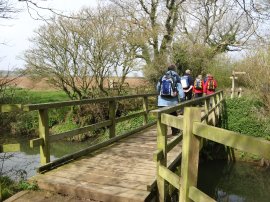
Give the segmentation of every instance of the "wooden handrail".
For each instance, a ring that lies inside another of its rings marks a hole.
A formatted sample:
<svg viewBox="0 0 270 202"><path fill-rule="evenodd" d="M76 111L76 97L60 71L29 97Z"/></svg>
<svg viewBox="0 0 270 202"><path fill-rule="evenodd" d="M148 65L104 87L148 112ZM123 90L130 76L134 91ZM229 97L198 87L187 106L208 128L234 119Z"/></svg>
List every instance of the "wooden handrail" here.
<svg viewBox="0 0 270 202"><path fill-rule="evenodd" d="M193 134L200 137L219 143L239 150L257 155L261 156L267 159L270 159L270 141L255 137L251 137L247 135L231 131L224 129L211 126L198 122L194 122L193 125ZM214 134L219 134L217 135L212 135Z"/></svg>
<svg viewBox="0 0 270 202"><path fill-rule="evenodd" d="M193 130L192 129L193 125L192 123L194 120L190 117L193 113L192 110L189 114L186 107L197 105L204 103L205 114L201 114L201 110L197 107L197 121L202 121L207 123L211 122L215 125L217 122L215 117L219 117L222 110L223 96L223 91L217 91L216 93L189 101L182 102L174 106L165 107L154 110L150 112L155 115L157 119L157 150L154 155L154 159L157 163L157 177L156 175L158 190L158 195L159 201L164 201L167 195L167 191L168 191L166 183L168 182L178 189L182 189L181 194L182 200L188 198L188 187L196 185L197 179L197 174L191 181L190 178L193 175L191 171L197 172L196 163L199 157L197 153L195 157L187 152L190 150L188 145L192 145L197 150L201 150L201 145L200 140L191 139L187 143L183 142L186 146L182 145L182 161L193 162L192 166L188 164L180 171L183 172L180 176L186 176L186 178L182 180L181 184L183 183L186 188L187 189L183 189L183 186L180 186L180 180L179 176L175 175L167 166L167 153L171 150L181 141L184 136L189 137ZM171 142L167 142L167 127L173 127L178 129L183 130L183 136L179 136L175 137ZM179 110L183 110L185 108L184 116L179 116L177 117L169 114Z"/></svg>
<svg viewBox="0 0 270 202"><path fill-rule="evenodd" d="M39 111L39 138L34 139L30 141L30 147L40 146L40 159L41 165L49 164L50 160L50 143L64 138L70 137L90 131L92 131L100 128L109 127L109 138L116 141L120 138L114 138L116 135L116 124L120 122L128 120L135 117L144 116L143 127L138 128L139 130L145 126L150 126L153 124L148 122L149 106L148 97L156 97L157 95L155 92L150 94L143 94L111 97L92 99L78 100L72 101L54 102L50 103L30 104L23 105L19 104L10 104L0 105L1 112L7 112L22 111L20 112ZM86 126L76 129L67 131L57 134L49 135L49 117L48 110L58 108L90 104L94 104L95 103L108 103L109 107L109 119L101 122ZM138 98L142 98L142 111L138 112L122 117L116 118L116 108L117 102L122 100L129 99L135 99ZM106 145L108 144L100 144L99 146ZM137 132L136 128L133 132ZM78 155L70 155L73 157ZM93 148L99 148L98 146Z"/></svg>

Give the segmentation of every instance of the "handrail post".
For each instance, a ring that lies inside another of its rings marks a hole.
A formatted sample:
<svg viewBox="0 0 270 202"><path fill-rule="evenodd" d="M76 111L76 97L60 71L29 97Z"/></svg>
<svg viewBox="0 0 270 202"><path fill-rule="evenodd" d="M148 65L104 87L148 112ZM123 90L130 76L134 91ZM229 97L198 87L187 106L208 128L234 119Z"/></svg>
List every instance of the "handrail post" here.
<svg viewBox="0 0 270 202"><path fill-rule="evenodd" d="M182 153L181 172L180 188L179 201L182 202L188 202L192 200L190 199L189 198L189 187L192 186L196 187L197 185L198 167L199 160L200 142L200 138L194 135L193 132L193 122L200 122L201 120L201 113L199 108L190 107L186 107L184 112L183 133Z"/></svg>
<svg viewBox="0 0 270 202"><path fill-rule="evenodd" d="M216 126L217 122L216 124L217 120L216 122L216 103L217 105L216 99L216 95L212 97L212 108L214 108L213 113L212 111L212 116L213 126Z"/></svg>
<svg viewBox="0 0 270 202"><path fill-rule="evenodd" d="M40 110L39 111L39 137L43 139L43 143L40 147L40 161L41 165L44 165L50 162L50 152L49 135L49 125L48 110L46 109L42 109Z"/></svg>
<svg viewBox="0 0 270 202"><path fill-rule="evenodd" d="M111 125L109 131L109 138L111 138L115 137L116 129L116 119L115 115L116 107L116 100L114 99L110 101L109 102L109 118L111 121Z"/></svg>
<svg viewBox="0 0 270 202"><path fill-rule="evenodd" d="M219 121L220 115L220 101L221 103L220 93L219 93L216 95L217 99L216 98L218 106L217 109L217 115Z"/></svg>
<svg viewBox="0 0 270 202"><path fill-rule="evenodd" d="M206 98L205 101L204 106L205 114L207 114L207 117L205 119L205 123L208 124L209 120L208 116L209 118L209 106L210 102L209 98Z"/></svg>
<svg viewBox="0 0 270 202"><path fill-rule="evenodd" d="M148 122L148 112L149 114L148 105L148 98L149 97L145 96L143 98L143 109L145 113L144 116L144 120L143 125L146 125Z"/></svg>
<svg viewBox="0 0 270 202"><path fill-rule="evenodd" d="M167 183L159 174L159 166L161 165L165 167L167 167L167 125L161 123L161 116L158 116L157 123L157 149L163 151L163 157L162 159L157 161L157 178L156 176L158 192L158 198L160 202L164 202L166 198L167 194Z"/></svg>

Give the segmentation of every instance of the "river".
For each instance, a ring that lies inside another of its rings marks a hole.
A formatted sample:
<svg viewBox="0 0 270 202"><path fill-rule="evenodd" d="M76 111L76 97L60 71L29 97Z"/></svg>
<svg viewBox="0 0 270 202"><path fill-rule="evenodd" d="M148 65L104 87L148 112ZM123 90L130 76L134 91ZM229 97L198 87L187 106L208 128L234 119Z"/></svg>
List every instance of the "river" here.
<svg viewBox="0 0 270 202"><path fill-rule="evenodd" d="M19 180L21 178L27 179L31 177L36 174L36 168L40 166L40 162L39 147L33 148L35 149L30 148L29 140L25 139L19 139L21 140L16 139L16 143L20 143L20 152L0 153L0 165L1 173L10 177L15 180ZM88 147L93 144L93 140L89 139L88 141L80 142L62 141L58 141L50 144L51 161L59 158L67 154L70 154ZM14 142L13 139L9 141Z"/></svg>
<svg viewBox="0 0 270 202"><path fill-rule="evenodd" d="M270 168L264 168L260 167L256 164L243 162L228 163L225 161L208 161L208 162L200 164L199 169L198 187L202 191L218 201L223 202L270 202Z"/></svg>

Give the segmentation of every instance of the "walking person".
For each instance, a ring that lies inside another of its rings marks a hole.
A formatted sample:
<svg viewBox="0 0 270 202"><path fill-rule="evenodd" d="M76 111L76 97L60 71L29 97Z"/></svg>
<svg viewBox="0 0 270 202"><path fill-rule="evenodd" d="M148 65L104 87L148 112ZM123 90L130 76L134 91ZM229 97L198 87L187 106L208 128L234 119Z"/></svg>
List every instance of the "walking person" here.
<svg viewBox="0 0 270 202"><path fill-rule="evenodd" d="M211 74L208 74L208 76L206 82L204 84L203 93L207 95L211 95L211 94L215 93L215 91L217 87L217 82Z"/></svg>
<svg viewBox="0 0 270 202"><path fill-rule="evenodd" d="M176 72L176 66L174 65L170 65L167 70L166 72L159 80L156 87L159 94L158 99L158 107L162 107L171 106L178 104L180 101L184 99L184 92L181 84L179 75ZM176 128L171 127L172 133L172 135L177 135L180 131ZM171 115L177 116L177 112L176 111L171 113Z"/></svg>
<svg viewBox="0 0 270 202"><path fill-rule="evenodd" d="M203 96L204 82L202 78L202 75L198 75L194 82L193 89L194 97L197 98L201 97Z"/></svg>
<svg viewBox="0 0 270 202"><path fill-rule="evenodd" d="M185 95L185 100L190 100L192 99L193 89L193 84L194 82L192 77L191 76L191 70L187 69L185 72L184 76L181 77L181 82Z"/></svg>

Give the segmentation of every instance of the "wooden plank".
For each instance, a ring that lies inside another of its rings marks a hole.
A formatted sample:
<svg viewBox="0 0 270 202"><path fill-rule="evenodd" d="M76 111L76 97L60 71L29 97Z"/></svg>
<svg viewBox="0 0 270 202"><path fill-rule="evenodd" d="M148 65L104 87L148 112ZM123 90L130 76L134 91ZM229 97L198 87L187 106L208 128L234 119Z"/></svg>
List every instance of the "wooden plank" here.
<svg viewBox="0 0 270 202"><path fill-rule="evenodd" d="M84 155L86 155L103 147L105 147L111 144L112 143L117 141L121 139L129 136L137 132L139 132L155 124L155 122L153 122L146 125L128 132L122 135L114 137L107 141L91 146L87 148L74 153L69 155L66 155L52 162L45 164L47 165L42 166L37 169L37 172L44 172L51 169L55 168L68 162L75 159L79 158Z"/></svg>
<svg viewBox="0 0 270 202"><path fill-rule="evenodd" d="M0 107L0 112L17 112L22 111L22 105L20 104L1 104Z"/></svg>
<svg viewBox="0 0 270 202"><path fill-rule="evenodd" d="M110 139L116 136L116 100L111 100L109 103L109 118L111 122L111 124L109 130L109 137Z"/></svg>
<svg viewBox="0 0 270 202"><path fill-rule="evenodd" d="M57 102L45 103L35 104L31 104L25 105L22 107L24 111L30 111L43 109L58 108L70 106L84 105L87 104L98 103L102 103L111 101L115 100L119 100L135 98L149 96L147 97L156 96L156 94L140 94L138 95L123 96L111 97L102 98L92 99L88 99L71 101Z"/></svg>
<svg viewBox="0 0 270 202"><path fill-rule="evenodd" d="M143 106L144 116L144 120L143 125L146 125L148 123L148 119L149 107L148 97L146 96L144 97L143 98Z"/></svg>
<svg viewBox="0 0 270 202"><path fill-rule="evenodd" d="M49 172L56 172L60 171L61 172L68 171L73 171L77 172L79 167L79 172L89 172L93 174L96 173L104 172L113 173L113 174L118 172L123 173L138 174L155 177L155 168L153 164L147 164L137 163L131 164L129 163L130 166L125 166L125 164L116 163L115 161L107 161L100 163L98 167L96 161L92 161L94 162L88 162L86 165L86 162L79 162L70 164L66 164L70 166L65 166L61 167L61 171L59 168L51 171Z"/></svg>
<svg viewBox="0 0 270 202"><path fill-rule="evenodd" d="M20 144L2 144L4 145L0 145L0 153L11 152L17 152L21 151Z"/></svg>
<svg viewBox="0 0 270 202"><path fill-rule="evenodd" d="M152 176L150 175L145 175L134 173L129 173L126 169L125 173L124 171L103 170L99 169L93 171L89 168L77 168L77 170L75 169L66 169L60 172L61 171L53 172L51 171L46 174L46 176L49 176L64 177L68 179L74 179L79 178L78 181L87 181L88 177L89 179L93 178L97 179L97 183L104 184L103 180L108 178L114 178L115 181L117 177L119 181L123 180L128 181L130 182L128 183L137 182L145 183L154 181L155 178L154 171ZM112 181L111 185L116 184L118 187L118 183ZM146 184L143 190L146 190ZM79 176L83 176L80 179Z"/></svg>
<svg viewBox="0 0 270 202"><path fill-rule="evenodd" d="M188 188L191 186L196 186L197 184L198 170L199 159L200 143L200 139L197 137L193 135L193 122L195 121L199 122L201 119L201 112L199 108L189 107L191 108L185 108L184 113L184 121L183 136L182 151L181 174L182 179L180 188L179 201L182 202L186 202L190 201L188 195Z"/></svg>
<svg viewBox="0 0 270 202"><path fill-rule="evenodd" d="M181 135L179 135L175 137L173 137L175 138L171 140L167 145L167 151L169 152L177 145L182 141L183 137L182 133Z"/></svg>
<svg viewBox="0 0 270 202"><path fill-rule="evenodd" d="M122 202L128 202L126 201L133 202L143 201L149 195L148 191L129 189L122 187L113 186L105 185L100 185L91 183L76 181L78 180L67 179L59 177L53 176L48 176L41 181L37 180L39 187L42 189L48 190L60 193L76 196L83 198L95 200L99 201Z"/></svg>
<svg viewBox="0 0 270 202"><path fill-rule="evenodd" d="M65 101L61 102L52 102L48 103L32 104L24 105L23 108L24 111L29 111L45 109L55 108L59 108L71 106L83 105L88 104L99 103L108 102L114 99L113 97L109 97L105 98L90 99L80 100Z"/></svg>
<svg viewBox="0 0 270 202"><path fill-rule="evenodd" d="M147 191L147 185L146 187L145 183L147 180L143 178L145 176L141 175L135 176L131 174L132 175L127 175L123 178L116 175L115 176L106 174L107 175L103 175L90 172L84 172L78 171L80 172L72 171L74 172L69 171L68 173L59 172L50 174L49 176L55 176L78 181L82 182L86 182L94 184L103 185L116 186L130 189L134 189L136 188L138 190ZM151 182L155 178L151 178L149 181Z"/></svg>
<svg viewBox="0 0 270 202"><path fill-rule="evenodd" d="M172 185L179 190L180 188L180 176L177 175L171 171L167 168L163 166L160 165L159 168L159 175Z"/></svg>
<svg viewBox="0 0 270 202"><path fill-rule="evenodd" d="M192 185L189 189L189 198L193 200L191 201L198 202L216 202L216 200L215 200L204 193L195 187L193 186Z"/></svg>
<svg viewBox="0 0 270 202"><path fill-rule="evenodd" d="M145 115L146 112L137 112L123 117L116 118L116 123L122 122L128 120L132 119L133 118Z"/></svg>
<svg viewBox="0 0 270 202"><path fill-rule="evenodd" d="M163 155L163 159L160 159L157 163L156 170L157 168L156 174L157 172L156 181L157 179L158 196L158 200L161 202L165 201L167 195L168 189L167 187L168 185L164 179L158 174L159 172L159 166L161 165L167 167L167 125L163 124L161 120L161 117L158 117L157 124L157 149L162 151Z"/></svg>
<svg viewBox="0 0 270 202"><path fill-rule="evenodd" d="M45 164L50 162L50 152L49 135L49 123L48 110L44 109L40 110L39 111L39 137L43 139L43 143L45 144L40 145L40 163L41 165L45 165Z"/></svg>
<svg viewBox="0 0 270 202"><path fill-rule="evenodd" d="M162 123L167 125L168 126L180 129L183 129L183 117L178 117L168 114L163 113L161 116L161 121Z"/></svg>
<svg viewBox="0 0 270 202"><path fill-rule="evenodd" d="M171 151L178 143L180 143L183 137L184 136L180 135L176 137L174 137L174 139L167 144L167 152ZM154 152L153 157L154 161L158 161L162 159L163 157L164 159L163 152L162 150L158 150Z"/></svg>
<svg viewBox="0 0 270 202"><path fill-rule="evenodd" d="M235 132L234 132L220 128L215 128L217 127L207 125L197 122L195 123L194 124L193 133L199 136L225 145L231 147L235 148L239 150L251 153L258 155L267 159L270 159L270 142L266 140L260 138L252 137Z"/></svg>
<svg viewBox="0 0 270 202"><path fill-rule="evenodd" d="M83 128L80 128L72 130L57 134L49 136L50 143L51 142L52 142L60 140L68 137L72 137L79 134L85 133L91 131L96 130L100 128L106 127L111 125L111 120L106 120L108 121L105 121L98 123L82 127Z"/></svg>
<svg viewBox="0 0 270 202"><path fill-rule="evenodd" d="M30 148L33 148L39 146L43 146L44 144L44 139L42 138L36 138L31 140L30 141Z"/></svg>

